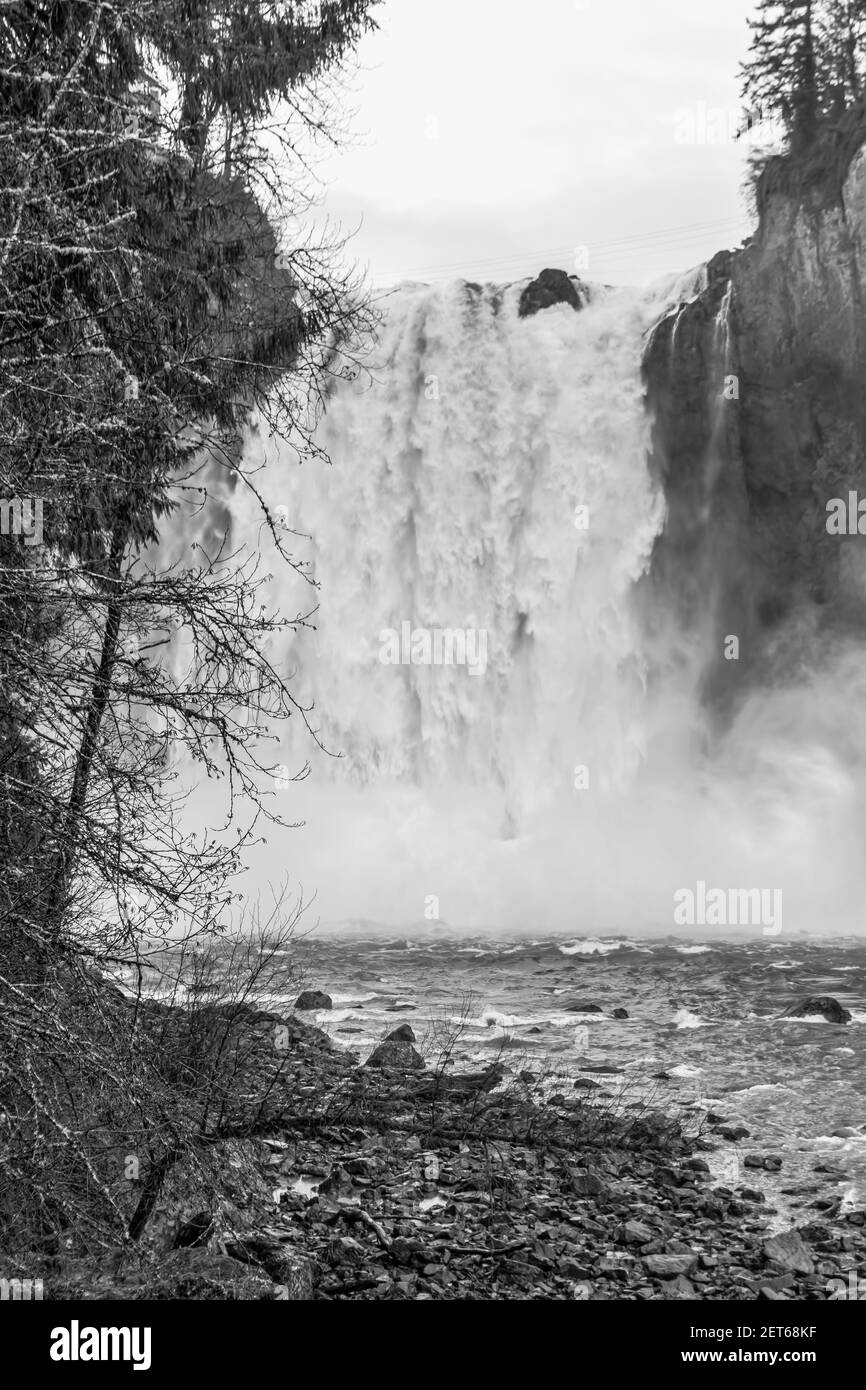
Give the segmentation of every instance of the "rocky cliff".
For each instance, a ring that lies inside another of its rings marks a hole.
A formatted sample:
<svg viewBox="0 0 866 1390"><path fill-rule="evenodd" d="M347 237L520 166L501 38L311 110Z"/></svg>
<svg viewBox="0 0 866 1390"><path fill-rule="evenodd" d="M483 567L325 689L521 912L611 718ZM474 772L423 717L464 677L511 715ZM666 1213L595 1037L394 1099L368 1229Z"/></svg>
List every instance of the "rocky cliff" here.
<svg viewBox="0 0 866 1390"><path fill-rule="evenodd" d="M866 149L861 144L829 178L765 178L758 187L759 227L741 251L720 253L708 264L701 292L667 312L648 336L643 362L648 404L653 417L651 466L665 489L669 515L653 556L653 581L668 591L686 627L707 637L710 694L722 701L744 664L759 671L799 642L785 641L806 624L813 635L863 624L866 611L866 551L859 536L827 533L827 502L855 491L866 498L866 319L863 314L866 267ZM739 669L723 660L724 640L731 633L741 640Z"/></svg>

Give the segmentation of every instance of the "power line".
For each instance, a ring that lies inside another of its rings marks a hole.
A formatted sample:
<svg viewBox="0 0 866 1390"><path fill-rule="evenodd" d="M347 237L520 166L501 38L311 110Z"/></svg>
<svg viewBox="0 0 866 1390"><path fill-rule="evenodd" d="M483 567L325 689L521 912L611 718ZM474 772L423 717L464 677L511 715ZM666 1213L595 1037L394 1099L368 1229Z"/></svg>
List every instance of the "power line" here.
<svg viewBox="0 0 866 1390"><path fill-rule="evenodd" d="M632 236L585 243L589 251L595 256L615 253L616 257L634 251L641 254L646 251L681 244L684 236L692 240L709 232L744 225L744 219L731 217L716 221L687 224L677 227L666 228ZM573 244L543 250L475 260L467 257L460 261L422 266L377 275L377 283L382 284L409 279L422 279L434 273L462 272L469 265L474 268L486 267L506 271L509 266L531 260L536 264L551 257L572 257L576 248Z"/></svg>

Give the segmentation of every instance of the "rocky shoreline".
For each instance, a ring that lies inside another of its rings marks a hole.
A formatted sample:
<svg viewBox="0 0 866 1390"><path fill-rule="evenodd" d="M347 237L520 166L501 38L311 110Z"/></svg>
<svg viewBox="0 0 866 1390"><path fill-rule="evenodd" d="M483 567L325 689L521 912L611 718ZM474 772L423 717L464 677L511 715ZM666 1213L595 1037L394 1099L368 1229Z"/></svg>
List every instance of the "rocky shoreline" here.
<svg viewBox="0 0 866 1390"><path fill-rule="evenodd" d="M231 1012L231 1026L248 1045L244 1083L251 1094L272 1091L275 1073L283 1089L275 1115L210 1144L206 1173L198 1161L175 1163L141 1241L103 1258L50 1256L43 1271L45 1298L406 1300L823 1300L853 1279L866 1280L866 1216L827 1199L800 1227L772 1235L765 1196L746 1182L730 1187L713 1182L707 1157L719 1142L750 1138L730 1117L705 1113L686 1134L681 1123L654 1109L622 1110L584 1084L552 1094L536 1074L495 1063L481 1073L454 1073L448 1060L428 1067L414 1048L414 1034L406 1023L387 1036L364 1065L304 1019L241 1007ZM778 1160L752 1154L744 1166L774 1171Z"/></svg>

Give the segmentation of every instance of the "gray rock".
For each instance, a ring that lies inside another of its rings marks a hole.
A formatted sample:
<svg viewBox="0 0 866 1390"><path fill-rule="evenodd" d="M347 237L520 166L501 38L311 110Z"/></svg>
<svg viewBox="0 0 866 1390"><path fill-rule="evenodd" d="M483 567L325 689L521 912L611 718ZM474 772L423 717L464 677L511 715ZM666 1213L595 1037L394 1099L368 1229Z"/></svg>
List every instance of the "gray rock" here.
<svg viewBox="0 0 866 1390"><path fill-rule="evenodd" d="M782 1013L781 1017L802 1018L820 1016L833 1023L848 1023L853 1015L831 996L810 996L804 998L792 1005Z"/></svg>
<svg viewBox="0 0 866 1390"><path fill-rule="evenodd" d="M570 276L561 269L546 268L528 285L522 291L518 308L519 317L526 317L559 303L569 304L575 311L580 310L589 299L589 292L576 276Z"/></svg>
<svg viewBox="0 0 866 1390"><path fill-rule="evenodd" d="M810 1251L797 1230L791 1230L773 1237L764 1243L763 1249L765 1257L788 1271L810 1275L814 1272L814 1262Z"/></svg>
<svg viewBox="0 0 866 1390"><path fill-rule="evenodd" d="M425 1068L424 1060L412 1045L406 1041L387 1040L378 1044L364 1065L371 1068L404 1071L421 1070Z"/></svg>
<svg viewBox="0 0 866 1390"><path fill-rule="evenodd" d="M386 1042L405 1042L413 1044L416 1042L416 1035L409 1024L403 1024L387 1034L383 1041Z"/></svg>
<svg viewBox="0 0 866 1390"><path fill-rule="evenodd" d="M600 1195L606 1191L606 1186L597 1175L590 1173L574 1174L572 1178L572 1189L575 1194L581 1196L595 1196Z"/></svg>
<svg viewBox="0 0 866 1390"><path fill-rule="evenodd" d="M630 1220L625 1223L622 1229L621 1238L627 1244L647 1245L656 1238L656 1234L647 1225L635 1220Z"/></svg>
<svg viewBox="0 0 866 1390"><path fill-rule="evenodd" d="M324 992L313 990L308 990L301 993L295 1003L295 1010L330 1010L332 1006L332 998Z"/></svg>
<svg viewBox="0 0 866 1390"><path fill-rule="evenodd" d="M686 1254L659 1254L644 1256L644 1263L649 1273L661 1278L670 1279L690 1274L697 1266L698 1256L693 1252Z"/></svg>
<svg viewBox="0 0 866 1390"><path fill-rule="evenodd" d="M750 1137L750 1131L742 1125L735 1125L729 1126L727 1125L720 1128L718 1132L721 1138L729 1142L734 1142Z"/></svg>
<svg viewBox="0 0 866 1390"><path fill-rule="evenodd" d="M666 1282L663 1289L663 1297L667 1300L693 1300L697 1298L695 1288L691 1281L682 1275L677 1275L675 1278Z"/></svg>

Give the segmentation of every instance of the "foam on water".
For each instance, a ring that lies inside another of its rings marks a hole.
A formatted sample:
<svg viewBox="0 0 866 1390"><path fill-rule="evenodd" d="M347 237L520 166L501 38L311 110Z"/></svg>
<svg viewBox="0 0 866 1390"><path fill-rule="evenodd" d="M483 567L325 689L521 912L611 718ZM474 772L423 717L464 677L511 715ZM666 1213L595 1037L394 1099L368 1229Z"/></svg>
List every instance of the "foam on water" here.
<svg viewBox="0 0 866 1390"><path fill-rule="evenodd" d="M287 877L315 894L320 919L406 930L406 924L442 920L459 929L573 932L588 940L561 946L564 955L621 950L603 937L673 931L673 893L696 883L782 891L785 932L861 931L860 903L866 898L866 656L859 638L841 641L811 661L815 623L809 616L779 639L778 676L770 663L761 685L744 685L730 727L720 731L701 704L706 644L684 639L647 576L665 505L647 469L648 431L640 370L643 334L663 305L698 292L704 277L699 269L651 293L602 292L578 313L562 304L521 320L518 287L408 286L388 298L386 318L359 377L334 389L318 437L333 462L298 464L293 442L251 433L246 452L261 494L294 533L290 546L318 591L281 563L253 496L215 465L208 485L231 528L231 543L257 555L271 579L270 601L288 616L319 612L269 653L303 704L315 699L314 723L329 754L315 748L298 720L262 758L292 774L309 759L313 775L284 789L263 783L295 830L277 831L248 860L247 893ZM406 625L413 631L484 635L483 664L385 663L386 637ZM213 824L219 813L211 785L193 791L188 813L197 824ZM209 517L177 516L177 554L188 553L191 529L203 536L219 529ZM723 317L716 349L726 350Z"/></svg>

